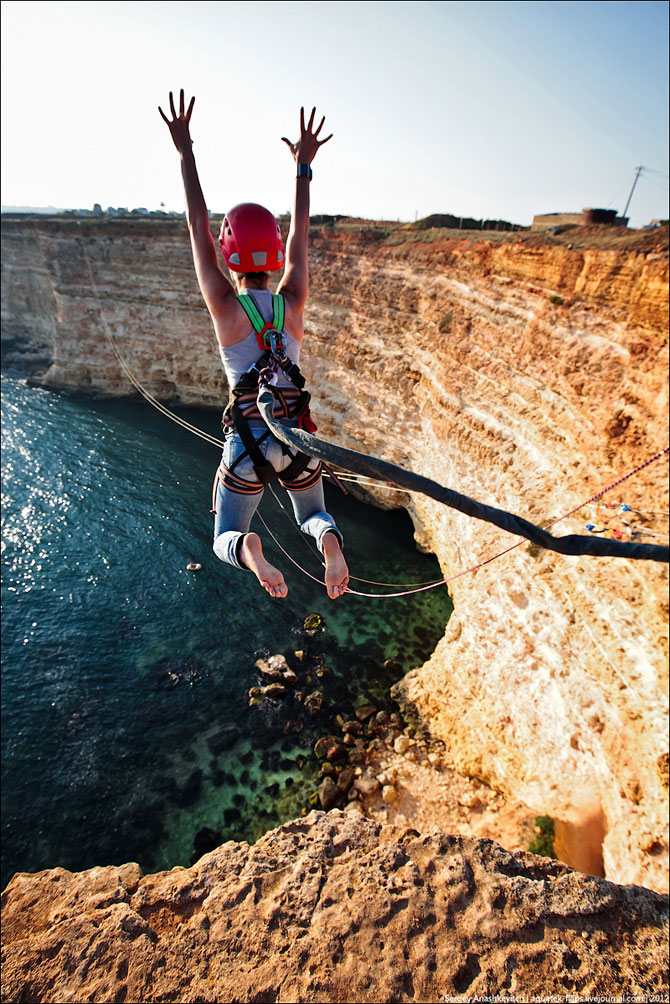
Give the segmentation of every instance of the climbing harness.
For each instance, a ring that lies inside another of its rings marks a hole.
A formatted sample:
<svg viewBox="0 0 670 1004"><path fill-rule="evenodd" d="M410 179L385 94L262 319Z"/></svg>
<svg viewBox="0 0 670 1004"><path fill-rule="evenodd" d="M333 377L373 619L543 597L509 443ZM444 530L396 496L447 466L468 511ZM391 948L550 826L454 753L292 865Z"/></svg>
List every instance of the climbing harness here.
<svg viewBox="0 0 670 1004"><path fill-rule="evenodd" d="M309 456L299 451L293 452L282 443L283 452L291 457L291 463L279 473L267 459L258 445L271 434L269 429L256 439L251 429L250 421L264 421L257 407L257 394L260 387L267 389L274 399L273 412L276 417L297 419L300 427L316 431L309 412L310 394L304 390L305 381L298 366L287 356L284 332L285 303L282 295L272 294L273 318L271 322L265 321L252 297L248 294L240 294L238 301L245 311L253 327L261 354L254 364L244 373L230 393L229 401L222 418L223 433L229 433L233 429L239 434L245 450L228 469L223 468L223 482L230 490L255 495L266 485L278 478L285 486L290 486L304 473L311 461ZM251 459L258 482L251 482L234 475L234 468L247 454ZM280 371L288 378L293 387L281 388L271 382ZM308 485L301 480L300 489L309 487L322 475L320 462Z"/></svg>

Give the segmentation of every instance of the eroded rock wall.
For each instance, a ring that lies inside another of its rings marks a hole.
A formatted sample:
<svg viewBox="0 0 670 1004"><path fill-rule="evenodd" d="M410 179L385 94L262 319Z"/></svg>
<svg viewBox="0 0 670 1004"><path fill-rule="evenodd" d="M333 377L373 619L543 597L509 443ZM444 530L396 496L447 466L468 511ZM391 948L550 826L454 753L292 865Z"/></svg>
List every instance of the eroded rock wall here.
<svg viewBox="0 0 670 1004"><path fill-rule="evenodd" d="M560 517L667 445L667 255L656 250L553 247L549 239L383 241L378 235L350 229L313 234L311 246L311 289L302 364L314 394L314 414L323 438L399 463L461 492L541 522ZM582 843L601 843L607 878L665 889L668 871L667 566L618 559L566 558L524 544L450 584L455 610L433 658L398 684L398 697L451 749L458 767L559 821L567 860ZM105 332L111 333L131 370L154 396L187 404L218 405L225 391L211 326L195 285L186 230L180 223L3 223L3 336L13 340L10 361L35 326L53 337L53 362L42 377L43 384L124 395L129 388ZM417 496L383 493L384 499L408 504L422 545L434 550L449 578L516 544L515 538ZM648 511L667 511L667 466L657 461L604 499ZM582 532L586 521L602 522L602 513L588 508L557 525L555 533ZM26 306L26 273L38 294Z"/></svg>
<svg viewBox="0 0 670 1004"><path fill-rule="evenodd" d="M68 221L3 222L2 304L3 358L7 364L22 363L22 348L33 329L52 334L50 357L40 380L47 387L125 397L134 390L115 353L113 343L129 369L156 399L218 408L226 387L208 316L198 290L183 228L174 223L121 223L109 220L95 225Z"/></svg>
<svg viewBox="0 0 670 1004"><path fill-rule="evenodd" d="M536 249L510 243L497 246L445 242L442 247L403 246L350 260L323 244L315 252L317 268L309 316L319 348L314 381L330 424L345 443L402 463L459 491L542 522L560 516L667 445L667 342L662 329L668 263L655 254ZM523 546L450 585L455 608L444 638L429 663L406 677L396 691L453 751L459 768L562 820L566 843L604 839L605 874L662 888L667 880L667 567L609 559L565 558ZM449 578L510 546L508 535L416 496L412 503L421 529ZM666 464L656 463L607 498L633 507L667 509ZM594 513L587 508L557 528L556 532L581 532ZM340 309L344 331L327 323L333 306Z"/></svg>
<svg viewBox="0 0 670 1004"><path fill-rule="evenodd" d="M350 811L314 814L269 832L253 846L228 842L192 866L143 877L137 865L97 868L74 875L58 868L33 875L16 875L3 894L3 1001L253 1002L442 1001L475 995L521 997L529 995L664 995L667 991L667 898L642 888L622 887L574 872L559 863L521 853L513 855L493 842L436 833L420 835L412 829L388 831Z"/></svg>

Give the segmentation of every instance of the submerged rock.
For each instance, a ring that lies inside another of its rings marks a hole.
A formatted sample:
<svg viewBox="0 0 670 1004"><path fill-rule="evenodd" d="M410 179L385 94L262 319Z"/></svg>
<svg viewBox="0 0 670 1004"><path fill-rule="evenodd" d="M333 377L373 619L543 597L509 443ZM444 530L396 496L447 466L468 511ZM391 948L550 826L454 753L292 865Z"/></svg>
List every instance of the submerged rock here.
<svg viewBox="0 0 670 1004"><path fill-rule="evenodd" d="M191 686L203 679L207 673L207 667L205 663L193 657L189 656L183 659L172 659L168 657L161 658L151 668L157 686L161 689L171 689L180 684Z"/></svg>
<svg viewBox="0 0 670 1004"><path fill-rule="evenodd" d="M402 674L402 667L400 663L396 660L390 658L385 660L383 664L383 668L388 672L400 675Z"/></svg>
<svg viewBox="0 0 670 1004"><path fill-rule="evenodd" d="M335 743L334 746L330 747L327 754L329 760L334 763L341 763L348 760L349 752L345 746L339 743Z"/></svg>
<svg viewBox="0 0 670 1004"><path fill-rule="evenodd" d="M194 839L194 851L200 856L213 850L221 844L223 840L222 836L218 831L205 827L198 831Z"/></svg>
<svg viewBox="0 0 670 1004"><path fill-rule="evenodd" d="M207 745L210 752L216 756L222 752L230 750L235 746L238 736L238 732L236 728L231 726L227 728L223 728L219 730L207 739Z"/></svg>
<svg viewBox="0 0 670 1004"><path fill-rule="evenodd" d="M322 711L324 700L324 694L320 691L314 691L305 698L304 704L309 713L314 716L318 715Z"/></svg>
<svg viewBox="0 0 670 1004"><path fill-rule="evenodd" d="M175 784L173 798L174 802L181 807L185 807L190 805L197 800L201 792L203 775L201 768L195 768L189 775L183 785L179 785Z"/></svg>
<svg viewBox="0 0 670 1004"><path fill-rule="evenodd" d="M280 683L272 683L260 689L264 697L275 698L283 697L286 693L286 687Z"/></svg>
<svg viewBox="0 0 670 1004"><path fill-rule="evenodd" d="M308 636L313 636L321 632L325 629L325 623L322 616L317 613L310 613L305 619L303 625L303 631Z"/></svg>
<svg viewBox="0 0 670 1004"><path fill-rule="evenodd" d="M330 776L325 776L317 788L320 805L326 812L333 807L340 797L341 792L334 780Z"/></svg>
<svg viewBox="0 0 670 1004"><path fill-rule="evenodd" d="M369 705L362 705L355 709L356 718L361 722L366 722L374 713L375 715L377 709L373 706Z"/></svg>
<svg viewBox="0 0 670 1004"><path fill-rule="evenodd" d="M337 776L337 784L339 789L344 793L348 792L353 783L355 776L355 770L351 767L344 767Z"/></svg>
<svg viewBox="0 0 670 1004"><path fill-rule="evenodd" d="M291 672L290 668L284 656L279 654L266 658L261 658L256 661L255 665L262 676L271 681L277 681L281 680L286 672Z"/></svg>
<svg viewBox="0 0 670 1004"><path fill-rule="evenodd" d="M328 751L338 745L338 741L335 736L330 735L319 738L314 747L314 753L317 759L325 759L328 755Z"/></svg>

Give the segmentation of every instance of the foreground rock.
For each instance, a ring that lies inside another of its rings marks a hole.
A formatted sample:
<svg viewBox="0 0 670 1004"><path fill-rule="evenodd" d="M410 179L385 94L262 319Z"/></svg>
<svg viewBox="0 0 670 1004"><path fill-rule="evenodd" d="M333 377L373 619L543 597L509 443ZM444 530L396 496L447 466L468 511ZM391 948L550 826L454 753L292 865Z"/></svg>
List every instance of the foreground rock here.
<svg viewBox="0 0 670 1004"><path fill-rule="evenodd" d="M166 1002L438 1001L452 995L661 994L667 992L666 897L638 887L622 887L574 872L557 862L507 851L491 841L378 827L353 812L316 813L268 833L254 846L229 842L201 859L195 866L143 877L137 865L97 868L75 875L59 869L14 877L3 896L3 1000L45 1002L113 1001Z"/></svg>

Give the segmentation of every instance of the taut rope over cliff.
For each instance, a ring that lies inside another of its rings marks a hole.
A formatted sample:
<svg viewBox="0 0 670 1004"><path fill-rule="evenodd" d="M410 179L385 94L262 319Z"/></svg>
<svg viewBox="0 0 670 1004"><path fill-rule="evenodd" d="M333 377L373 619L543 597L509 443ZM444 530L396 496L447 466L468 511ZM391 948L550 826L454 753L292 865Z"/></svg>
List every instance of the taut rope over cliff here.
<svg viewBox="0 0 670 1004"><path fill-rule="evenodd" d="M558 538L521 517L479 502L396 465L328 443L300 429L288 429L275 421L273 411L274 399L268 388L260 387L258 398L258 406L265 422L278 440L315 458L329 462L353 473L380 479L398 488L415 490L469 516L486 521L506 531L523 537L545 549L568 555L582 555L616 557L667 562L670 558L669 547L665 546L588 537L573 534ZM631 472L636 473L667 453L669 448L665 448ZM619 484L624 479L619 479L612 487Z"/></svg>

